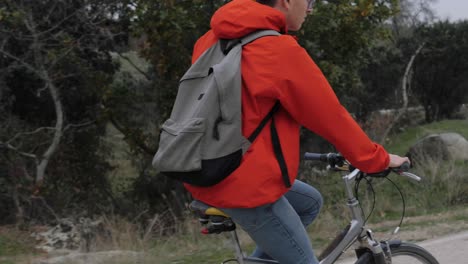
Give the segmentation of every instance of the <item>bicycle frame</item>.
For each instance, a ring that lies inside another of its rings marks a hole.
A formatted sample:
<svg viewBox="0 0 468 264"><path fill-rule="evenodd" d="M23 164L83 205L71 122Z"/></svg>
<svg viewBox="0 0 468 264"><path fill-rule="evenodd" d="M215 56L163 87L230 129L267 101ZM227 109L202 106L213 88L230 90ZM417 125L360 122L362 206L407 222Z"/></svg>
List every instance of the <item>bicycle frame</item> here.
<svg viewBox="0 0 468 264"><path fill-rule="evenodd" d="M363 240L367 235L364 229L364 217L361 210L359 206L359 202L356 198L353 192L352 185L360 172L357 168L350 173L342 177L344 182L347 199L347 205L351 212L352 217L350 223L349 228L341 239L337 236L339 242L336 246L332 245L334 242L329 246L333 246L333 250L326 256L320 261L320 264L330 264L335 262L347 248L353 244L357 240L362 244L364 244Z"/></svg>

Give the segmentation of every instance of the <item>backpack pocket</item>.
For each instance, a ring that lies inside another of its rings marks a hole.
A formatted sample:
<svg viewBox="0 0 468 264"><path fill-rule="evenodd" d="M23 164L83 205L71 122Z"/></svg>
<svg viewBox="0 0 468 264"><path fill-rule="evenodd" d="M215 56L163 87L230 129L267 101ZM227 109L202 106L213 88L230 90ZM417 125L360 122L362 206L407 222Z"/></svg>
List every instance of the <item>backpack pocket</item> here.
<svg viewBox="0 0 468 264"><path fill-rule="evenodd" d="M201 170L201 149L203 137L205 133L205 120L202 118L192 118L183 123L177 123L170 119L165 122L162 126L159 143L159 147L157 152L153 159L153 166L162 172L185 172Z"/></svg>

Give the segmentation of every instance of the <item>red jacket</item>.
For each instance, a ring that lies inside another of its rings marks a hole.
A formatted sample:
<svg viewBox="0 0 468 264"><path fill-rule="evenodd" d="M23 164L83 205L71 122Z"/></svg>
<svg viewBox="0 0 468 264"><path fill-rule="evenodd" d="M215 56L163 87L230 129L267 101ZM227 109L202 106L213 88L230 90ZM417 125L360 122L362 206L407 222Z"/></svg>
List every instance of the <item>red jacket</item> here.
<svg viewBox="0 0 468 264"><path fill-rule="evenodd" d="M291 182L296 178L300 159L299 146L299 134L301 125L321 136L331 143L355 166L366 172L375 172L384 170L389 164L388 154L381 146L371 141L340 103L323 74L307 53L291 35L266 36L244 46L241 63L243 84L242 91L242 113L243 135L249 136L279 99L282 108L275 114L275 121ZM193 197L214 206L227 208L236 207L253 207L273 202L288 191L283 181L278 163L274 155L269 127L267 125L244 156L240 167L219 184L211 187L197 187L186 184L186 187ZM283 33L287 32L285 17L280 11L251 0L235 0L220 8L212 17L210 30L196 42L194 49L192 63L220 38L229 39L239 38L259 29L272 29Z"/></svg>

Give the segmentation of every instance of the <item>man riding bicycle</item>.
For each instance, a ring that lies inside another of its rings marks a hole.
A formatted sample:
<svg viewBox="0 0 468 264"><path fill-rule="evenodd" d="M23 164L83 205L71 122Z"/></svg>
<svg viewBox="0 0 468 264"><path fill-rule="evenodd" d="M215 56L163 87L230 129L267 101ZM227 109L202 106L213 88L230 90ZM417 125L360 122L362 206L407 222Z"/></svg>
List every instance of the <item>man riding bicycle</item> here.
<svg viewBox="0 0 468 264"><path fill-rule="evenodd" d="M279 36L265 36L243 47L241 64L242 74L242 133L249 136L275 104L279 100L281 107L270 121L274 123L281 143L280 147L283 154L284 163L279 163L274 151L270 129L263 130L243 157L241 164L232 174L221 182L211 187L200 187L184 184L194 198L224 211L250 235L258 246L252 256L269 259L273 259L281 263L318 263L305 229L317 216L322 205L322 197L315 188L296 179L299 163L299 138L301 125L331 142L345 158L362 171L371 173L382 171L389 167L398 167L409 160L405 157L389 154L379 145L371 141L340 103L323 74L307 53L288 32L300 29L307 15L311 13L314 0L234 0L220 8L212 17L210 30L197 41L194 48L192 63L206 50L220 39L238 39L259 30L270 29L283 33ZM287 175L286 183L283 175Z"/></svg>

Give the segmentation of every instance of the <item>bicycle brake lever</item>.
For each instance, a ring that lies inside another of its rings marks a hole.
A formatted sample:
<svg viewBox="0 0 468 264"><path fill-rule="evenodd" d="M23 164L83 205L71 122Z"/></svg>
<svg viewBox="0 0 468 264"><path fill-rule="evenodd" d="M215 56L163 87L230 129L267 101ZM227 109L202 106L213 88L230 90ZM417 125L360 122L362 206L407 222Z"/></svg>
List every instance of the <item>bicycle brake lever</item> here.
<svg viewBox="0 0 468 264"><path fill-rule="evenodd" d="M408 172L400 172L402 173L398 173L402 176L404 176L416 181L419 182L421 181L421 177L418 176L412 173Z"/></svg>

